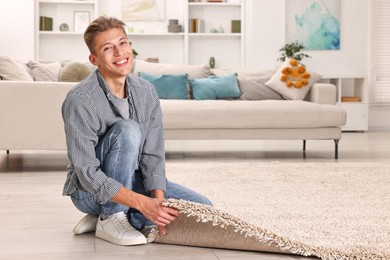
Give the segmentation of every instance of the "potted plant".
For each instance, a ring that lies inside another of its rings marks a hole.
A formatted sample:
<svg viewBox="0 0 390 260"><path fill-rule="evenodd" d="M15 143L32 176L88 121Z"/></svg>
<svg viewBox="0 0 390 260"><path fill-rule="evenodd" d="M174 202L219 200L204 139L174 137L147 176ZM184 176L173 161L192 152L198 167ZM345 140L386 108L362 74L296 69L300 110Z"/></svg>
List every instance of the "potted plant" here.
<svg viewBox="0 0 390 260"><path fill-rule="evenodd" d="M138 52L134 49L132 49L133 58L135 59L138 54Z"/></svg>
<svg viewBox="0 0 390 260"><path fill-rule="evenodd" d="M278 51L280 51L282 56L277 59L279 61L285 62L286 58L294 59L300 62L303 58L311 58L310 56L306 54L301 52L301 50L305 48L303 44L298 42L299 41L293 41L295 42L287 43Z"/></svg>

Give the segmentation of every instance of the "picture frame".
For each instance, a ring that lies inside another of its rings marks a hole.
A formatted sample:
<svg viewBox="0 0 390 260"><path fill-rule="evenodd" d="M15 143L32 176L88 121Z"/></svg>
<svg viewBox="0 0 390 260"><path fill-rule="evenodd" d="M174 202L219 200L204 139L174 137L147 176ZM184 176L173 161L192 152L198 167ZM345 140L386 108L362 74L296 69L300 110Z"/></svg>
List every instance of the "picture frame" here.
<svg viewBox="0 0 390 260"><path fill-rule="evenodd" d="M165 21L165 11L166 13L165 6L166 6L165 1L167 0L121 0L121 19L124 21Z"/></svg>
<svg viewBox="0 0 390 260"><path fill-rule="evenodd" d="M84 32L88 26L90 22L90 12L88 11L74 11L74 31L77 32Z"/></svg>
<svg viewBox="0 0 390 260"><path fill-rule="evenodd" d="M305 46L305 50L340 50L341 6L341 0L328 0L324 1L318 0L285 0L285 39L287 44L296 41L301 43Z"/></svg>

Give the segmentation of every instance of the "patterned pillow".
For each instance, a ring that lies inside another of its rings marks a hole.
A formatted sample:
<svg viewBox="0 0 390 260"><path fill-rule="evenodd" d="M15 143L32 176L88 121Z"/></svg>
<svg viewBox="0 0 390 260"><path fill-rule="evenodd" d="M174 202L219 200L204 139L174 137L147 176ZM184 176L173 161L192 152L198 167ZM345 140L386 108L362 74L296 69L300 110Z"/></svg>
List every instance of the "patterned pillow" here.
<svg viewBox="0 0 390 260"><path fill-rule="evenodd" d="M92 66L89 66L85 64L77 62L70 62L65 65L62 69L59 77L59 81L62 82L77 82L81 81L91 74L92 70L93 72Z"/></svg>
<svg viewBox="0 0 390 260"><path fill-rule="evenodd" d="M47 63L43 63L36 61L30 61L28 65L32 74L34 81L50 81L54 82L58 81L59 75L62 68L61 64L59 62Z"/></svg>
<svg viewBox="0 0 390 260"><path fill-rule="evenodd" d="M283 96L288 99L297 100L303 100L306 95L309 91L312 85L321 78L321 76L309 70L304 66L297 61L293 59L286 59L276 73L272 76L270 80L265 83L268 86Z"/></svg>

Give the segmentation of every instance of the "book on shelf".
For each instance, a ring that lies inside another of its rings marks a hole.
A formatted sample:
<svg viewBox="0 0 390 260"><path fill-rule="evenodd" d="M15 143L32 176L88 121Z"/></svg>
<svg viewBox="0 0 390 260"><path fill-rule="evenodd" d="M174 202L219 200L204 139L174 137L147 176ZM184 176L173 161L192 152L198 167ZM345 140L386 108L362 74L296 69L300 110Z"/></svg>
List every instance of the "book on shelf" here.
<svg viewBox="0 0 390 260"><path fill-rule="evenodd" d="M234 33L241 33L241 20L232 20L231 23L231 32Z"/></svg>
<svg viewBox="0 0 390 260"><path fill-rule="evenodd" d="M189 26L190 27L189 30L190 33L203 33L204 31L204 21L201 19L190 19Z"/></svg>
<svg viewBox="0 0 390 260"><path fill-rule="evenodd" d="M39 19L39 27L40 31L53 31L53 18L44 16L40 16Z"/></svg>
<svg viewBox="0 0 390 260"><path fill-rule="evenodd" d="M357 96L342 96L341 99L342 102L360 102L361 100L361 98Z"/></svg>

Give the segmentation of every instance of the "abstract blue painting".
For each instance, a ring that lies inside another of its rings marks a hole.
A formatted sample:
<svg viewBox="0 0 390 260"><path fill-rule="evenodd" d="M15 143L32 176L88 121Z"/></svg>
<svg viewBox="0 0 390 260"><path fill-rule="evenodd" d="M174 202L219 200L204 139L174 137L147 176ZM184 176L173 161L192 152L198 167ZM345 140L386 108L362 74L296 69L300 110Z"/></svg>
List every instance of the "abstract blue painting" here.
<svg viewBox="0 0 390 260"><path fill-rule="evenodd" d="M285 0L286 8L286 43L297 41L303 44L306 50L340 50L340 0Z"/></svg>

